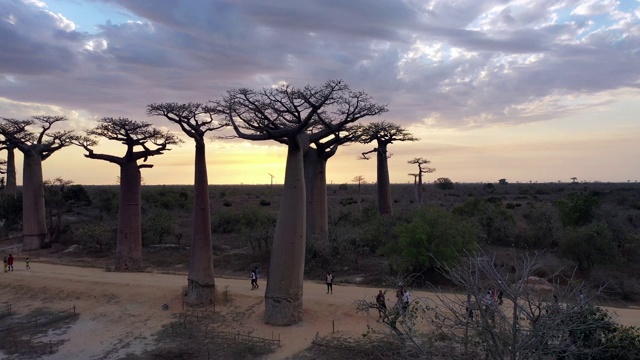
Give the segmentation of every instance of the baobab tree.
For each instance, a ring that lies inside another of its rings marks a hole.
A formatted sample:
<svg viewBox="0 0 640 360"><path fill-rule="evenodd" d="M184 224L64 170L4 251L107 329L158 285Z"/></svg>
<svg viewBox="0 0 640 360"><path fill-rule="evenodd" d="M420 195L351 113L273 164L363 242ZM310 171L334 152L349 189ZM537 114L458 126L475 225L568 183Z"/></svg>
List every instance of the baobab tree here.
<svg viewBox="0 0 640 360"><path fill-rule="evenodd" d="M415 158L407 162L410 164L414 164L418 165L417 182L414 182L416 187L416 198L418 205L423 205L424 201L423 200L423 188L422 190L423 179L422 174L427 173L433 173L437 169L426 166L426 165L431 163L431 161L421 158Z"/></svg>
<svg viewBox="0 0 640 360"><path fill-rule="evenodd" d="M2 173L6 175L6 182L5 186L3 190L4 195L14 197L15 199L17 188L15 160L15 146L5 140L6 141L0 141L0 151L5 150L7 151L7 159L3 160L3 164L4 169Z"/></svg>
<svg viewBox="0 0 640 360"><path fill-rule="evenodd" d="M310 135L310 145L304 153L304 164L307 210L307 239L316 243L322 243L327 244L329 240L327 194L326 169L327 161L336 154L338 147L345 144L356 141L357 127L352 128L347 127L335 133L331 133L327 139L318 139L316 136L322 132L315 133ZM367 116L377 115L374 103L371 106L362 113L369 113ZM353 117L354 121L361 117ZM386 111L380 107L379 111Z"/></svg>
<svg viewBox="0 0 640 360"><path fill-rule="evenodd" d="M4 138L5 143L22 152L24 157L23 164L23 250L30 250L39 249L47 239L47 232L42 165L42 161L46 160L55 152L69 145L78 137L71 131L50 131L54 124L68 120L63 116L38 115L28 120L20 120L3 118L0 127L0 133ZM33 132L28 129L36 125L40 127L39 131Z"/></svg>
<svg viewBox="0 0 640 360"><path fill-rule="evenodd" d="M351 181L358 184L358 191L357 189L358 196L358 208L360 212L362 210L361 205L362 202L361 197L361 184L367 183L366 182L365 177L361 175L356 175Z"/></svg>
<svg viewBox="0 0 640 360"><path fill-rule="evenodd" d="M303 158L311 143L337 133L346 125L365 116L374 115L385 110L384 106L372 104L366 94L352 91L341 80L331 80L320 86L307 86L299 89L287 84L256 90L243 88L228 91L225 97L214 103L230 122L237 136L241 138L255 141L274 140L287 145L287 155L283 195L277 221L271 255L269 275L265 296L265 323L280 326L295 324L302 319L303 277L306 237L306 193Z"/></svg>
<svg viewBox="0 0 640 360"><path fill-rule="evenodd" d="M85 157L109 162L118 165L120 169L120 193L115 263L115 271L131 270L138 271L142 269L141 200L141 168L152 168L153 164L138 164L139 160L147 161L149 157L160 155L169 150L168 146L177 144L181 141L173 134L154 128L150 123L133 121L127 118L118 118L106 117L101 119L96 127L86 132L86 135L74 142L86 151ZM96 153L92 148L98 144L96 137L103 137L109 140L117 141L127 146L125 154L121 157L106 154ZM135 151L139 146L143 150Z"/></svg>
<svg viewBox="0 0 640 360"><path fill-rule="evenodd" d="M187 294L188 302L192 305L207 305L213 303L215 296L215 286L211 230L211 218L207 168L205 148L205 136L208 132L220 130L228 125L220 121L211 107L198 103L179 104L175 103L163 103L147 105L147 114L151 116L162 116L171 122L179 125L183 132L195 141L195 164L192 238L189 268Z"/></svg>
<svg viewBox="0 0 640 360"><path fill-rule="evenodd" d="M388 165L388 158L392 156L387 149L390 144L397 141L417 141L418 139L411 134L405 129L393 123L382 121L384 122L371 123L360 128L359 143L368 144L375 141L377 146L372 150L362 153L362 159L369 160L368 154L376 153L377 161L377 182L376 186L377 194L377 200L379 213L383 215L391 215L393 214Z"/></svg>
<svg viewBox="0 0 640 360"><path fill-rule="evenodd" d="M414 198L417 203L419 202L418 191L418 183L417 179L419 174L415 173L408 173L408 176L412 176L414 179Z"/></svg>

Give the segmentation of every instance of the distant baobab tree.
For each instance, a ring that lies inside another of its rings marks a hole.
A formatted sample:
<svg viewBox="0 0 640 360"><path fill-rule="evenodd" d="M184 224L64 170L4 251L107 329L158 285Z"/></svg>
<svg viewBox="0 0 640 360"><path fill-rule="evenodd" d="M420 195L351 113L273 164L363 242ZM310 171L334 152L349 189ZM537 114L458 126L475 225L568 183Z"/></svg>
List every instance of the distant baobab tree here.
<svg viewBox="0 0 640 360"><path fill-rule="evenodd" d="M106 117L101 119L96 127L86 132L86 136L81 137L75 143L86 151L85 157L110 162L120 167L120 194L115 262L115 271L131 270L138 271L142 269L141 200L141 168L152 168L153 164L138 164L139 159L146 163L149 157L160 155L169 150L168 146L177 144L181 141L174 135L152 127L150 123L131 120L127 118L120 118ZM95 153L92 148L98 144L96 137L103 137L126 145L125 154L121 157L105 154ZM137 147L142 150L136 151Z"/></svg>
<svg viewBox="0 0 640 360"><path fill-rule="evenodd" d="M42 166L42 161L46 160L55 152L69 145L77 136L71 131L50 131L54 124L68 120L63 116L38 115L40 116L33 116L28 120L20 120L3 118L0 127L0 133L4 138L4 143L21 151L24 157L23 168L23 250L32 250L39 249L47 240L48 228L47 230L44 196L44 186ZM32 133L28 128L36 125L41 128L37 131Z"/></svg>
<svg viewBox="0 0 640 360"><path fill-rule="evenodd" d="M415 183L416 189L416 198L418 205L423 205L424 201L423 200L423 189L422 187L423 183L423 179L422 174L427 173L433 173L437 169L426 166L426 165L432 163L429 160L421 158L415 158L407 162L410 164L414 164L418 165L417 183Z"/></svg>
<svg viewBox="0 0 640 360"><path fill-rule="evenodd" d="M417 141L418 139L411 134L405 129L393 123L383 121L366 125L360 128L359 141L364 144L368 144L375 141L377 146L372 150L362 153L362 159L369 160L368 154L372 153L376 153L377 161L377 200L379 213L385 215L391 215L393 214L388 165L388 158L392 155L387 152L388 145L398 141Z"/></svg>
<svg viewBox="0 0 640 360"><path fill-rule="evenodd" d="M192 211L193 218L187 293L187 302L192 305L208 305L213 303L215 299L215 285L211 228L211 217L209 193L209 184L206 160L205 137L208 132L217 131L229 125L225 122L220 120L213 108L199 103L188 103L184 104L172 103L162 103L147 105L147 115L164 117L171 122L179 125L183 132L195 141L194 199Z"/></svg>
<svg viewBox="0 0 640 360"><path fill-rule="evenodd" d="M302 320L303 286L303 278L306 236L306 191L304 171L304 154L313 142L338 132L346 124L353 121L353 116L360 116L362 96L350 90L348 86L339 80L331 80L319 86L306 86L299 89L288 84L255 90L243 88L228 91L225 97L214 103L231 123L238 137L255 141L274 140L287 145L287 157L283 193L275 231L270 263L269 278L265 295L265 323L275 325L292 325Z"/></svg>
<svg viewBox="0 0 640 360"><path fill-rule="evenodd" d="M573 183L577 183L577 177L573 177L571 178L572 182Z"/></svg>
<svg viewBox="0 0 640 360"><path fill-rule="evenodd" d="M366 183L365 177L361 175L356 175L351 181L358 184L358 188L357 192L358 196L358 208L360 212L362 209L361 205L362 201L361 196L361 184Z"/></svg>
<svg viewBox="0 0 640 360"><path fill-rule="evenodd" d="M417 182L418 176L420 174L414 173L409 173L406 175L411 176L412 176L414 180L414 198L417 204L419 202L418 189L418 180Z"/></svg>

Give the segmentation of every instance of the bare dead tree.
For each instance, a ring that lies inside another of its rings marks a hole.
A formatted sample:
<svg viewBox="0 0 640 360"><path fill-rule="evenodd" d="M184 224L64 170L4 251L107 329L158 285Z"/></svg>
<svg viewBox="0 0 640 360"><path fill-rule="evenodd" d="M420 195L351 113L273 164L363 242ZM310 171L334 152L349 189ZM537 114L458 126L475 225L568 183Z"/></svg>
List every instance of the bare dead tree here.
<svg viewBox="0 0 640 360"><path fill-rule="evenodd" d="M316 144L326 138L339 133L346 125L365 117L386 111L385 107L372 103L369 96L361 92L353 92L341 80L331 80L320 86L306 86L299 89L287 84L259 90L239 89L228 91L226 96L214 104L231 124L237 136L244 139L257 141L272 140L287 144L287 158L283 194L283 199L278 216L271 255L269 278L265 295L265 322L274 325L290 325L299 322L302 317L302 286L306 237L306 190L304 170L304 153L310 148L310 144Z"/></svg>
<svg viewBox="0 0 640 360"><path fill-rule="evenodd" d="M393 123L383 121L366 125L360 128L359 141L364 144L368 144L372 142L376 142L376 147L372 150L362 153L362 159L369 160L368 154L376 153L377 165L377 200L379 213L383 215L392 215L393 213L388 166L388 160L391 156L387 149L392 142L417 141L418 139L412 135L405 129Z"/></svg>
<svg viewBox="0 0 640 360"><path fill-rule="evenodd" d="M141 168L153 168L152 164L138 164L139 159L146 163L149 157L160 155L169 150L169 146L182 142L176 136L153 127L150 123L134 121L127 118L118 118L106 117L101 119L96 127L86 132L86 136L77 139L74 143L86 151L85 157L110 162L120 167L120 194L115 263L115 271L122 271L129 270L138 271L142 269L141 200ZM100 137L121 143L126 146L125 154L121 157L93 152L93 147L97 146Z"/></svg>
<svg viewBox="0 0 640 360"><path fill-rule="evenodd" d="M206 162L205 137L208 132L216 131L228 126L228 123L221 121L214 108L198 103L179 104L175 103L163 103L147 105L147 114L151 116L162 116L171 122L179 125L183 132L193 139L195 143L195 162L193 217L191 250L189 268L187 294L188 302L192 305L205 305L212 304L215 298L215 286L211 231L211 219L209 193L209 185Z"/></svg>
<svg viewBox="0 0 640 360"><path fill-rule="evenodd" d="M538 272L537 255L513 255L516 263L514 272L495 267L493 259L482 253L468 256L463 263L454 267L439 262L439 268L445 276L461 289L463 293L452 293L432 286L432 297L419 297L413 300L409 313L414 317L406 320L391 308L381 321L384 326L383 332L408 345L416 351L435 357L442 356L438 348L446 349L446 358L474 359L478 358L499 359L558 359L590 358L606 348L605 338L610 326L600 309L591 305L591 299L603 289L596 289L587 296L588 290L573 276L564 279L559 272L542 279L534 276ZM368 298L357 302L358 311L367 311L378 308L375 302Z"/></svg>
<svg viewBox="0 0 640 360"><path fill-rule="evenodd" d="M433 173L437 169L426 166L424 166L432 162L422 158L415 158L407 162L410 164L415 164L418 166L417 181L415 184L416 188L416 198L418 205L424 205L423 194L423 186L422 188L423 180L423 174L428 173Z"/></svg>
<svg viewBox="0 0 640 360"><path fill-rule="evenodd" d="M78 137L71 131L51 131L52 127L57 123L68 120L63 116L57 116L41 115L32 117L28 120L20 120L3 118L0 127L0 133L4 138L4 143L10 148L16 148L24 154L23 173L23 250L30 250L39 249L47 240L47 230L44 197L42 162L47 159L55 152L70 145ZM12 188L16 177L8 173L8 187ZM15 166L7 171L15 172ZM30 131L34 127L39 127L38 130ZM9 193L14 190L8 190Z"/></svg>
<svg viewBox="0 0 640 360"><path fill-rule="evenodd" d="M585 310L586 299L580 299L580 303L575 303L579 293L586 291L575 277L562 279L560 272L552 274L543 279L534 276L538 271L537 254L514 255L515 274L496 267L492 259L483 254L468 257L462 265L455 267L439 264L444 276L466 291L467 296L456 296L438 292L438 303L440 311L435 312L432 322L439 331L459 340L464 346L465 354L482 352L490 359L538 359L559 356L569 349L575 354L584 351L575 347L573 335L583 330L585 326L597 325L576 321Z"/></svg>

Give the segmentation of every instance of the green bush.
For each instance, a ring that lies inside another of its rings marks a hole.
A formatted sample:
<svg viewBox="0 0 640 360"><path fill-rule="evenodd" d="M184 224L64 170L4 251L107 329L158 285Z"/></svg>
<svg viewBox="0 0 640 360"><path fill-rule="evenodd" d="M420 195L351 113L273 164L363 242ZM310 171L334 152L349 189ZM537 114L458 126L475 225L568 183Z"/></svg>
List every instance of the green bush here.
<svg viewBox="0 0 640 360"><path fill-rule="evenodd" d="M640 331L637 327L620 325L615 322L607 311L599 307L594 306L590 306L579 312L570 321L574 322L573 330L568 333L573 345L568 349L568 357L561 357L569 359L586 359L613 360L623 359L634 360L640 359Z"/></svg>
<svg viewBox="0 0 640 360"><path fill-rule="evenodd" d="M564 199L557 201L556 205L559 209L562 222L565 227L577 227L586 225L594 219L596 210L599 206L599 201L592 193L586 192L579 193L572 193Z"/></svg>
<svg viewBox="0 0 640 360"><path fill-rule="evenodd" d="M115 247L116 239L116 227L103 222L93 222L85 224L74 233L74 237L79 243L83 247L99 252L109 251Z"/></svg>
<svg viewBox="0 0 640 360"><path fill-rule="evenodd" d="M152 210L149 215L145 216L142 223L142 229L143 245L146 246L166 243L165 242L166 239L176 234L176 228L173 215L165 209L160 208Z"/></svg>
<svg viewBox="0 0 640 360"><path fill-rule="evenodd" d="M560 255L576 262L579 270L583 272L588 272L597 264L609 263L615 259L616 251L615 246L612 240L612 235L611 231L605 223L593 223L583 227L567 229L561 242L559 248Z"/></svg>
<svg viewBox="0 0 640 360"><path fill-rule="evenodd" d="M562 236L563 229L558 210L556 207L548 203L534 203L523 216L526 221L527 228L526 241L526 245L535 249L553 248L557 247Z"/></svg>
<svg viewBox="0 0 640 360"><path fill-rule="evenodd" d="M394 257L396 269L402 271L410 271L418 273L435 268L436 260L440 263L454 265L459 261L459 257L468 252L473 252L477 249L476 236L476 230L472 224L465 219L438 208L427 208L416 212L410 223L397 226L396 231L399 241L389 243L384 250L386 254Z"/></svg>
<svg viewBox="0 0 640 360"><path fill-rule="evenodd" d="M515 221L513 215L502 207L500 198L495 197L491 197L485 200L478 198L468 201L462 205L453 209L454 214L474 219L478 225L479 237L482 242L495 245L505 245L509 246L513 245L515 234Z"/></svg>

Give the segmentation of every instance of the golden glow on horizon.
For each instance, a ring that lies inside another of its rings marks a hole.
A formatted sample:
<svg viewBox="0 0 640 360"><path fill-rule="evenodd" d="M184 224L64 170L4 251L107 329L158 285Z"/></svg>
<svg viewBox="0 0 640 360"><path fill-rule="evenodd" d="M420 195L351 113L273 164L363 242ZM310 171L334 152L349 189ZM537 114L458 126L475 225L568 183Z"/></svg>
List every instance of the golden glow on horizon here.
<svg viewBox="0 0 640 360"><path fill-rule="evenodd" d="M389 160L390 178L392 183L406 183L413 180L406 174L416 171L407 161L418 156L429 159L437 171L427 176L425 181L432 181L439 177L447 177L456 182L495 182L502 177L512 182L536 181L541 182L569 181L571 177L589 181L634 181L639 178L640 160L637 151L640 140L640 125L636 118L640 111L640 104L630 93L616 101L612 101L595 109L591 108L573 112L563 118L518 125L476 128L442 129L419 125L408 128L421 141L390 144L389 151L393 155ZM207 142L207 159L210 184L268 184L271 180L269 174L275 175L274 183L281 184L284 178L286 147L273 141L254 142L236 139ZM104 161L85 159L80 148L72 147L60 150L43 163L44 179L60 177L78 184L96 185L116 183L119 171L117 166ZM186 138L184 143L162 155L149 158L149 163L154 164L154 168L142 170L143 182L148 185L167 184L191 184L193 180L193 166L194 146L191 139ZM355 176L363 175L369 184L376 181L376 160L358 160L361 153L372 149L374 145L351 144L340 148L335 156L328 161L327 172L327 183L350 183ZM96 152L121 156L124 152L124 146L102 139ZM22 184L22 155L16 150L18 183ZM622 119L614 122L607 119Z"/></svg>

